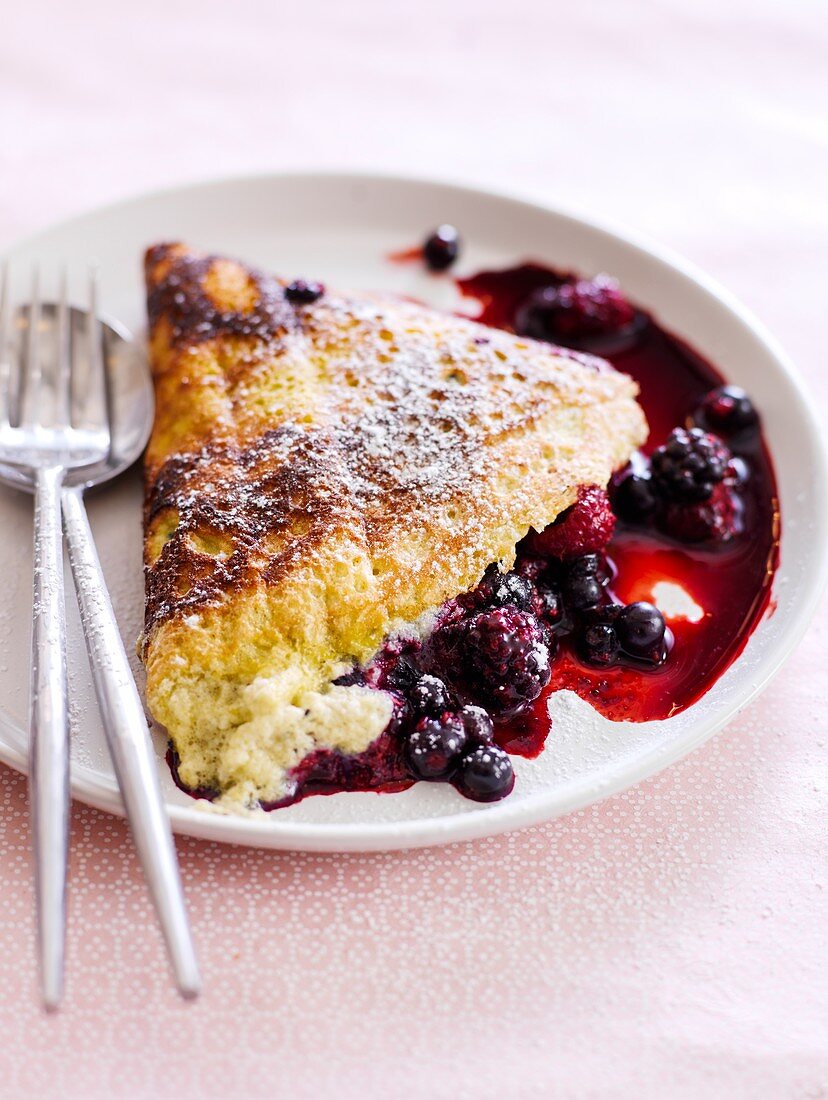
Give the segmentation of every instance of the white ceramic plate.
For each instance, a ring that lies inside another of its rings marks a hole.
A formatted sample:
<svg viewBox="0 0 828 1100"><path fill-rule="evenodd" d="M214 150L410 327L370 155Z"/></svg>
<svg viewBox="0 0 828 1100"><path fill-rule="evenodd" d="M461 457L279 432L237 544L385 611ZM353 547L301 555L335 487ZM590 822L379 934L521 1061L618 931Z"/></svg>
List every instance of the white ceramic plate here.
<svg viewBox="0 0 828 1100"><path fill-rule="evenodd" d="M48 273L64 263L80 278L93 260L101 267L101 307L138 333L144 328L141 256L148 243L180 238L200 247L236 255L287 276L314 276L348 289L385 289L410 294L444 307L455 304L450 282L428 278L417 265L391 265L386 253L415 244L428 228L445 221L459 225L466 241L460 272L533 258L587 273L608 271L620 279L626 291L707 356L733 381L749 389L761 410L779 481L783 519L781 565L774 583L775 612L763 620L741 656L700 702L669 720L635 725L609 723L568 691L553 697L554 732L537 761L516 760L518 783L511 797L486 807L465 800L447 786L420 784L398 795L355 794L315 797L269 815L245 818L220 815L174 788L158 742L159 769L172 822L177 831L214 839L276 848L359 850L401 848L467 839L543 821L616 792L663 768L706 740L764 687L801 638L825 578L828 514L825 465L819 430L795 372L775 342L728 294L680 259L568 213L485 192L421 181L361 176L310 174L238 179L188 187L132 200L64 223L16 246L8 252L20 297L32 260ZM0 488L0 759L18 768L25 768L30 598L31 503L28 498ZM88 499L92 524L124 637L132 650L142 619L140 480L137 471ZM82 801L120 814L121 806L100 724L76 610L70 595L68 632L73 734L72 791Z"/></svg>

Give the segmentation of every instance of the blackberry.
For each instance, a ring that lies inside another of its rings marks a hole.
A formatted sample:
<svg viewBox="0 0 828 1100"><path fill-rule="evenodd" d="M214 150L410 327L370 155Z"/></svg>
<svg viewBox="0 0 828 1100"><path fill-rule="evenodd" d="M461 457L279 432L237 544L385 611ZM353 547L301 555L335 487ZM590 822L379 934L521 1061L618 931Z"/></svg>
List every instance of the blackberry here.
<svg viewBox="0 0 828 1100"><path fill-rule="evenodd" d="M470 605L475 608L496 608L512 605L523 611L530 611L533 607L533 587L530 581L515 571L501 572L496 564L490 564L487 569L480 583L471 595Z"/></svg>
<svg viewBox="0 0 828 1100"><path fill-rule="evenodd" d="M587 337L615 333L632 325L636 317L635 311L623 295L617 281L605 275L599 275L592 279L568 280L554 286L541 287L532 293L517 313L516 328L519 333L540 340L569 342Z"/></svg>
<svg viewBox="0 0 828 1100"><path fill-rule="evenodd" d="M438 717L451 709L452 700L444 682L435 676L426 674L419 677L410 687L408 693L408 698L415 715L424 716Z"/></svg>
<svg viewBox="0 0 828 1100"><path fill-rule="evenodd" d="M473 705L466 705L461 710L459 716L466 732L469 745L473 746L493 744L494 739L494 726L488 713L481 707Z"/></svg>
<svg viewBox="0 0 828 1100"><path fill-rule="evenodd" d="M423 256L427 266L433 271L444 271L455 262L459 254L460 246L460 239L457 229L450 225L446 224L440 226L427 237L423 245Z"/></svg>
<svg viewBox="0 0 828 1100"><path fill-rule="evenodd" d="M455 778L455 784L460 793L473 800L483 802L495 801L508 795L514 786L514 774L511 759L507 753L495 745L484 745L473 749L461 759Z"/></svg>
<svg viewBox="0 0 828 1100"><path fill-rule="evenodd" d="M739 386L721 386L708 393L693 414L693 421L703 429L727 436L733 436L753 430L758 426L759 419L756 409L747 393Z"/></svg>
<svg viewBox="0 0 828 1100"><path fill-rule="evenodd" d="M661 498L667 502L701 501L709 499L716 485L724 480L731 458L729 450L718 437L699 428L685 429L675 428L666 443L654 451L651 459L653 486Z"/></svg>
<svg viewBox="0 0 828 1100"><path fill-rule="evenodd" d="M319 299L324 293L325 289L323 283L301 279L297 279L285 287L284 293L287 300L295 304L311 304Z"/></svg>
<svg viewBox="0 0 828 1100"><path fill-rule="evenodd" d="M535 616L513 607L504 607L478 613L459 626L459 652L462 678L470 693L492 713L505 716L517 714L534 701L549 681L551 674L551 657L547 634Z"/></svg>
<svg viewBox="0 0 828 1100"><path fill-rule="evenodd" d="M658 663L663 659L666 625L662 614L653 604L643 601L638 601L625 606L618 615L615 628L622 649L629 656Z"/></svg>
<svg viewBox="0 0 828 1100"><path fill-rule="evenodd" d="M457 717L445 714L442 718L423 718L407 738L405 745L405 759L411 774L419 779L434 781L448 778L455 769L466 746L467 736L463 725Z"/></svg>

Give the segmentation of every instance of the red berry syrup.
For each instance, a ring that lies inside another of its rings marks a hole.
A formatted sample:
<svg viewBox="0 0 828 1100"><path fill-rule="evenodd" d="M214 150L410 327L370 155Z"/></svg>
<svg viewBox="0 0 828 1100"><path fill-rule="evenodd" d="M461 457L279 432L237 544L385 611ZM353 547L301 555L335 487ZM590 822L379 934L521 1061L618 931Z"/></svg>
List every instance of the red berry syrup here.
<svg viewBox="0 0 828 1100"><path fill-rule="evenodd" d="M549 686L528 713L499 729L498 740L509 752L537 755L550 729L545 706L550 692L569 687L611 719L641 721L670 717L701 697L741 652L767 608L779 551L779 505L772 463L760 431L731 446L748 467L750 476L741 491L745 506L743 532L727 543L689 546L649 528L642 530L619 522L607 552L618 572L611 586L619 603L646 600L660 605L675 640L667 660L655 670L622 665L599 670L584 664L564 638ZM613 351L611 335L592 348L582 345L580 350L593 350L639 382L640 400L651 428L645 454L664 441L674 427L685 424L706 395L724 381L718 370L685 342L662 328L653 317L638 309L634 334L621 338ZM573 277L534 263L509 269L483 272L457 282L464 296L480 302L480 322L515 332L522 305L539 288L564 282ZM680 615L671 614L670 602L679 604Z"/></svg>

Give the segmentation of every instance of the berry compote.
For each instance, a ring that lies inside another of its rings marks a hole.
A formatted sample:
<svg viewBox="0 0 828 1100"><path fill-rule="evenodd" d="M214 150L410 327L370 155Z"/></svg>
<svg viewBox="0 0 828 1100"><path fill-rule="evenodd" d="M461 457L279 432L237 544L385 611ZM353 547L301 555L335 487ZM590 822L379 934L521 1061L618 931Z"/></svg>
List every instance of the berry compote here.
<svg viewBox="0 0 828 1100"><path fill-rule="evenodd" d="M647 444L608 486L581 486L576 503L543 532L530 532L518 547L514 568L505 573L493 562L475 590L448 601L438 613L429 638L389 641L366 669L355 668L339 682L363 684L390 693L395 707L390 726L364 753L350 757L321 749L305 758L291 775L292 794L275 805L285 805L311 794L353 790L400 791L418 780L452 783L465 797L489 803L510 794L515 781L511 755L537 756L550 733L549 696L554 690L571 689L612 720L645 721L673 716L701 697L738 655L769 605L771 584L778 559L779 511L775 480L758 413L745 391L726 385L713 365L626 298L616 280L604 275L589 279L529 263L456 280L464 298L477 300L482 323L606 358L640 384L640 401L651 427ZM215 792L200 790L192 794L209 799Z"/></svg>

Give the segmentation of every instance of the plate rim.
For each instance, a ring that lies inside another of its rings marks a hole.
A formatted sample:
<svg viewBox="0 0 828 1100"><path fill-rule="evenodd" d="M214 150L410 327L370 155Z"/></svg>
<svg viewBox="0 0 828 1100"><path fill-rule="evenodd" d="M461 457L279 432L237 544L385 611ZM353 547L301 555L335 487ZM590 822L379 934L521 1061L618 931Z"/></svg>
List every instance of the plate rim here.
<svg viewBox="0 0 828 1100"><path fill-rule="evenodd" d="M467 813L394 821L330 823L308 823L224 814L202 808L166 803L173 831L208 840L274 849L341 852L395 850L466 841L547 822L626 790L694 751L718 732L763 691L802 640L828 581L828 451L803 377L784 349L763 323L725 287L675 250L603 217L543 197L536 191L481 186L462 180L387 171L352 171L323 168L232 174L151 189L83 210L9 242L0 252L0 260L89 218L115 214L148 202L172 199L185 193L245 185L323 182L329 185L409 186L454 192L457 197L499 201L542 215L550 214L618 242L645 257L674 270L720 304L763 346L790 383L797 411L808 432L817 459L812 475L818 562L779 643L760 659L760 675L736 690L738 702L725 716L691 726L682 736L560 786L553 792L538 791L517 803L502 802ZM125 815L116 784L83 776L86 769L75 766L72 775L72 797L103 811ZM0 737L0 760L23 773L27 771L26 753ZM12 724L0 713L0 730Z"/></svg>

